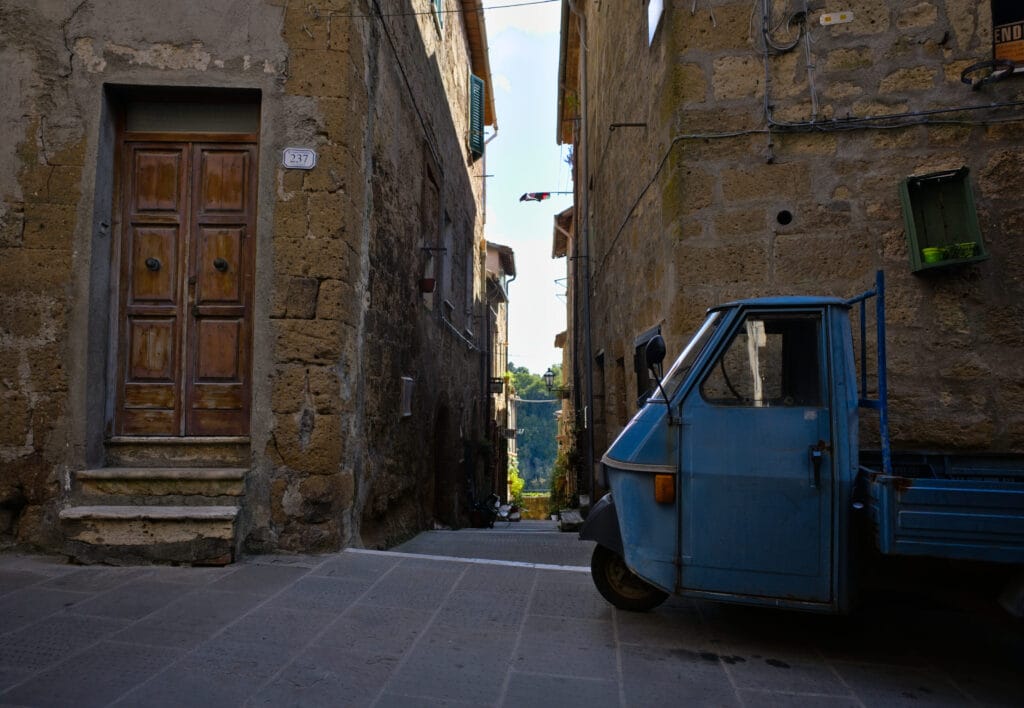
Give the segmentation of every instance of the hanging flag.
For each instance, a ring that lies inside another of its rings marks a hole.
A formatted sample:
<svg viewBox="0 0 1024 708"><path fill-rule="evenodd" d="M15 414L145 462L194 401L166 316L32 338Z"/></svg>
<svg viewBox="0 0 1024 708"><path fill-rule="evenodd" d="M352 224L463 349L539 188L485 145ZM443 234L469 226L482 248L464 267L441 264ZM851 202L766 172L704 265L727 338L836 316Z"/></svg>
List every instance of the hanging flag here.
<svg viewBox="0 0 1024 708"><path fill-rule="evenodd" d="M522 195L519 200L520 202L529 201L535 201L539 202L550 198L551 192L530 192Z"/></svg>

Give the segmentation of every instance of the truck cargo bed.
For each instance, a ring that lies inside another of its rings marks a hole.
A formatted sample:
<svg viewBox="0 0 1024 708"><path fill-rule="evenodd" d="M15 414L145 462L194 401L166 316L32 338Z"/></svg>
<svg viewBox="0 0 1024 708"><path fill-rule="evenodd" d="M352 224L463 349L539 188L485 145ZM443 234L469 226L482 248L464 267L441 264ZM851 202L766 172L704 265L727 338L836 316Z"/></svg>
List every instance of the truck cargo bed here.
<svg viewBox="0 0 1024 708"><path fill-rule="evenodd" d="M1024 564L1024 457L1013 456L955 455L928 453L906 453L893 455L893 474L885 475L875 471L877 458L870 453L862 453L862 473L866 476L867 490L877 546L883 554L920 556Z"/></svg>

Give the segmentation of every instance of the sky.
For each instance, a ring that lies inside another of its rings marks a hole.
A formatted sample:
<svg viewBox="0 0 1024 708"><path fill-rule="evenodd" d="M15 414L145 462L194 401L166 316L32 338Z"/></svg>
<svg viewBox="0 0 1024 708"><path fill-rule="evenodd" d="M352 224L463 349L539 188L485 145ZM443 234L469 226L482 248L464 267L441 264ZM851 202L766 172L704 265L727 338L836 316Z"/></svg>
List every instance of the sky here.
<svg viewBox="0 0 1024 708"><path fill-rule="evenodd" d="M554 215L572 205L572 194L555 195L543 202L518 202L524 192L572 191L571 167L563 161L569 149L556 143L557 80L561 1L526 6L484 9L498 129L497 136L487 145L486 164L487 179L485 236L487 240L513 248L517 275L509 287L509 361L540 375L551 365L561 363L561 350L554 347L554 337L566 328L565 292L566 258L551 259ZM510 4L516 0L485 0L484 8Z"/></svg>

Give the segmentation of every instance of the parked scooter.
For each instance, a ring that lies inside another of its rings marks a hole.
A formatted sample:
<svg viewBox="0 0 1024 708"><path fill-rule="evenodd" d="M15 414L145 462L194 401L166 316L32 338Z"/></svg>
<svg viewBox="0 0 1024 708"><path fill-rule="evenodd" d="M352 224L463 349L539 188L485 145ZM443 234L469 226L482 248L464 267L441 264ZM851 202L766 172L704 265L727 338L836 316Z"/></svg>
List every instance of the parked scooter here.
<svg viewBox="0 0 1024 708"><path fill-rule="evenodd" d="M507 503L503 503L497 494L491 493L485 501L476 503L473 507L478 510L486 521L486 528L493 528L495 521L502 521L508 524L521 520L521 513L518 505Z"/></svg>
<svg viewBox="0 0 1024 708"><path fill-rule="evenodd" d="M491 494L485 500L479 501L475 501L472 505L472 525L476 528L493 528L495 520L498 516L498 511L500 504L497 495Z"/></svg>
<svg viewBox="0 0 1024 708"><path fill-rule="evenodd" d="M509 523L521 521L521 513L519 508L516 504L510 503L501 503L497 495L492 494L497 512L497 519Z"/></svg>

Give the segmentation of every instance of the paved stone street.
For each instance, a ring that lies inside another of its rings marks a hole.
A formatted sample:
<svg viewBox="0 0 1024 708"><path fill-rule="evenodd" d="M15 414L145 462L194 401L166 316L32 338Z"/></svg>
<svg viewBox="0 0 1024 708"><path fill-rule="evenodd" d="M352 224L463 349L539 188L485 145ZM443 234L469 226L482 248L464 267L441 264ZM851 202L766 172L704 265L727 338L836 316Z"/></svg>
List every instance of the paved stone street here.
<svg viewBox="0 0 1024 708"><path fill-rule="evenodd" d="M0 706L200 705L295 706L488 706L777 706L1020 705L1024 696L1024 634L1001 617L941 608L908 598L873 605L850 618L832 618L673 599L654 612L640 615L614 611L595 591L586 568L591 546L542 522L525 522L505 528L424 533L390 553L349 551L325 556L254 556L225 569L76 567L45 557L0 554Z"/></svg>

